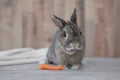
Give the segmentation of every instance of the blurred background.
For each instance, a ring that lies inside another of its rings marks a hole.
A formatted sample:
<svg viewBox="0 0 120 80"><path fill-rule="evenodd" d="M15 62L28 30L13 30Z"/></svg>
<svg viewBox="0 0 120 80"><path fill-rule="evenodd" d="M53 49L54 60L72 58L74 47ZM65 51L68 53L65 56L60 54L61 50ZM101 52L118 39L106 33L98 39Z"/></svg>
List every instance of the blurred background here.
<svg viewBox="0 0 120 80"><path fill-rule="evenodd" d="M45 47L49 47L52 40L54 34L57 28L53 23L50 17L54 14L65 19L65 20L69 20L70 17L75 6L78 10L78 23L82 31L84 32L86 40L86 56L91 57L120 57L120 0L0 0L0 51L12 49L17 48L24 48L29 47L37 49Z"/></svg>

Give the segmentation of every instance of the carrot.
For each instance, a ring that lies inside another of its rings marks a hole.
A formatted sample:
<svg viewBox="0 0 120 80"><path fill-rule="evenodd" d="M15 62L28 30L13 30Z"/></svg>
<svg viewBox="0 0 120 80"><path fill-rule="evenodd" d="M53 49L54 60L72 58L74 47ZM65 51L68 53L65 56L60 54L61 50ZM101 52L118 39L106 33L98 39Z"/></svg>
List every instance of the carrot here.
<svg viewBox="0 0 120 80"><path fill-rule="evenodd" d="M39 69L44 70L64 70L64 66L57 66L46 64L41 64L39 67Z"/></svg>

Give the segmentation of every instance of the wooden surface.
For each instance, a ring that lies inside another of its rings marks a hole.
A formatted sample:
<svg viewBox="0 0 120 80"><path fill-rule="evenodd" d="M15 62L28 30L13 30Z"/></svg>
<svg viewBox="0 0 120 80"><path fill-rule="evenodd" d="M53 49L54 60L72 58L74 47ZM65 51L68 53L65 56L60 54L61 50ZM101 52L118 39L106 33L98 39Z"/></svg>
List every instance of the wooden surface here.
<svg viewBox="0 0 120 80"><path fill-rule="evenodd" d="M120 22L120 8L119 10L120 4L119 6L120 2L119 0L85 0L85 26L86 42L86 52L87 56L105 57L120 57L120 48L119 50L120 42L120 37L118 35L120 34L118 30L120 30L119 23L117 22Z"/></svg>
<svg viewBox="0 0 120 80"><path fill-rule="evenodd" d="M57 28L53 23L50 17L54 14L65 19L66 20L68 20L71 15L72 12L75 7L78 9L78 23L83 32L85 32L86 44L86 56L105 57L120 57L120 48L119 50L120 44L120 36L119 38L120 30L120 4L120 0L0 0L0 50L6 50L15 48L28 47L36 48L49 47L50 44L52 40L54 34Z"/></svg>
<svg viewBox="0 0 120 80"><path fill-rule="evenodd" d="M72 70L56 71L42 70L38 70L37 68L38 66L37 62L36 64L28 64L20 65L8 66L0 67L0 80L120 80L120 59L116 58L117 59L109 58L87 58L83 60L85 61L85 62L83 66L80 70Z"/></svg>

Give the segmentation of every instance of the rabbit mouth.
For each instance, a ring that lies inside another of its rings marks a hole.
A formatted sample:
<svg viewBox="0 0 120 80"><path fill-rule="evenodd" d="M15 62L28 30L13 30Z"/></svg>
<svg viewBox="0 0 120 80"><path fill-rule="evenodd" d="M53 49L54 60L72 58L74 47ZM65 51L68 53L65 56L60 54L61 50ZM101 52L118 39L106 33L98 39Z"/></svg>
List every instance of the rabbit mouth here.
<svg viewBox="0 0 120 80"><path fill-rule="evenodd" d="M82 50L84 48L82 46L78 47L67 47L67 48L61 45L62 44L58 42L58 43L61 47L66 53L66 54L71 55L75 54L76 52Z"/></svg>
<svg viewBox="0 0 120 80"><path fill-rule="evenodd" d="M75 54L77 50L65 50L66 54L70 55L74 55Z"/></svg>
<svg viewBox="0 0 120 80"><path fill-rule="evenodd" d="M81 50L83 48L81 47L79 48L66 48L67 51L74 51Z"/></svg>
<svg viewBox="0 0 120 80"><path fill-rule="evenodd" d="M70 55L73 55L74 54L78 51L82 50L84 48L82 47L78 48L65 48L66 53Z"/></svg>

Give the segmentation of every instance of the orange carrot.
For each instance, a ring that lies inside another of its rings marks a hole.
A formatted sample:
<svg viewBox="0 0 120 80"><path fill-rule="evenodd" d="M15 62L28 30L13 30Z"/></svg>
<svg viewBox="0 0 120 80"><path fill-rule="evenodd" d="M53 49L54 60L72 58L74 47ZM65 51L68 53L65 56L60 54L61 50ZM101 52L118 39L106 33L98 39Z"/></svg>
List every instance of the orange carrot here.
<svg viewBox="0 0 120 80"><path fill-rule="evenodd" d="M64 66L57 66L46 64L41 64L39 67L39 69L44 70L64 70Z"/></svg>

